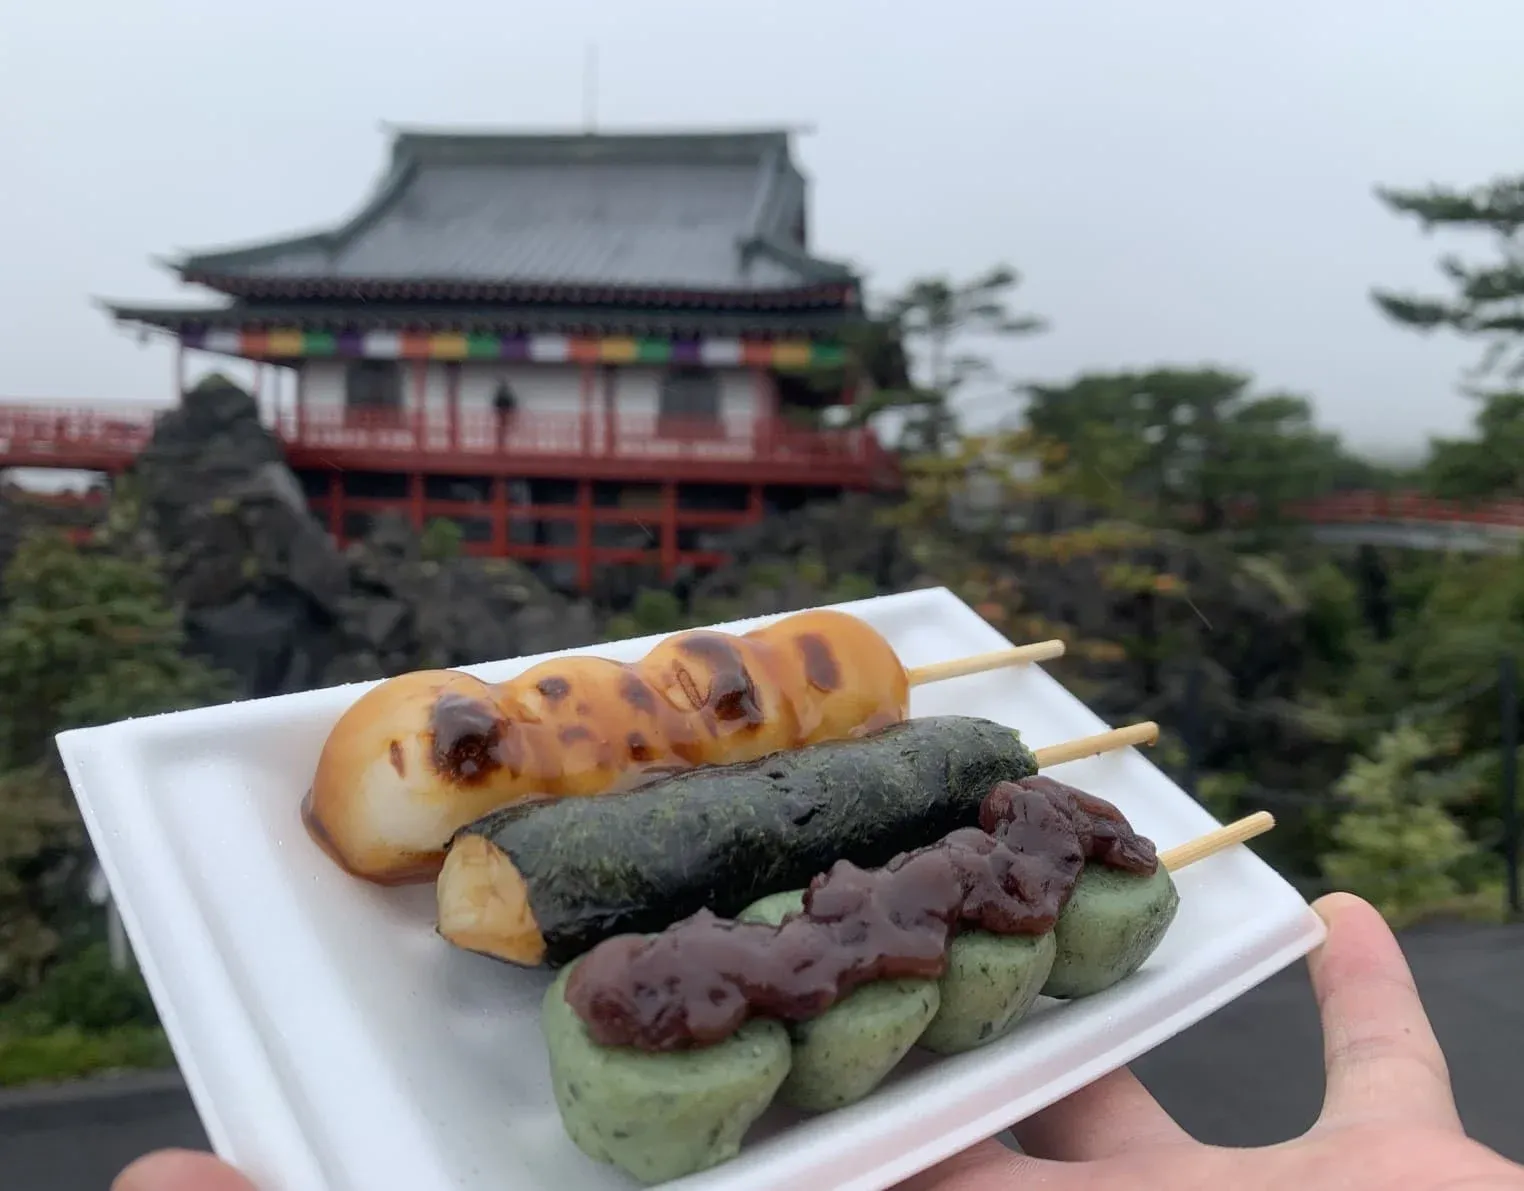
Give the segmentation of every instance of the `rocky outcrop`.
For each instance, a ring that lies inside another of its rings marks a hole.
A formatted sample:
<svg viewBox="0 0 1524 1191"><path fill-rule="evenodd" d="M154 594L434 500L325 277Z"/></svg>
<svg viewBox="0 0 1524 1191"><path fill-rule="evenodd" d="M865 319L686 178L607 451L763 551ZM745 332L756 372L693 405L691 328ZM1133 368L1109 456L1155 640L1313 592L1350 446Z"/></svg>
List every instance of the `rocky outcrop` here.
<svg viewBox="0 0 1524 1191"><path fill-rule="evenodd" d="M531 654L592 643L601 638L600 627L589 603L568 601L547 588L526 566L509 560L426 559L418 537L401 517L378 517L367 536L346 553L352 583L342 609L340 637L343 646L327 677L331 681L343 681L423 667L446 667Z"/></svg>
<svg viewBox="0 0 1524 1191"><path fill-rule="evenodd" d="M551 594L530 572L514 564L458 558L429 559L411 527L397 519L379 518L365 538L341 552L309 511L300 484L284 463L279 445L261 424L253 397L216 376L186 394L180 406L160 417L151 441L119 486L118 503L129 505L144 546L160 556L172 590L183 606L191 648L234 675L246 694L258 696L392 674L415 668L459 665L586 643L598 637L591 609Z"/></svg>
<svg viewBox="0 0 1524 1191"><path fill-rule="evenodd" d="M900 532L884 523L884 515L891 506L884 501L859 494L849 494L838 500L815 503L743 528L711 544L732 554L736 561L701 578L691 588L692 599L700 603L740 601L750 616L787 609L797 598L828 593L845 585L862 594L903 590L917 585L921 572Z"/></svg>

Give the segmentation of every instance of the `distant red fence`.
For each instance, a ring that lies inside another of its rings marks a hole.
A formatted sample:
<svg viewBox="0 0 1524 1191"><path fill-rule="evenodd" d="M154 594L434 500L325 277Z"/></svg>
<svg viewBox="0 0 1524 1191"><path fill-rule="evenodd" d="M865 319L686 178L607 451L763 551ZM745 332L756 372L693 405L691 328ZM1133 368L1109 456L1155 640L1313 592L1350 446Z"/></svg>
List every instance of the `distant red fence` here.
<svg viewBox="0 0 1524 1191"><path fill-rule="evenodd" d="M1318 524L1355 524L1385 522L1446 523L1524 529L1524 498L1509 498L1470 502L1440 499L1413 492L1354 491L1334 493L1309 501L1295 503L1288 511L1298 519Z"/></svg>

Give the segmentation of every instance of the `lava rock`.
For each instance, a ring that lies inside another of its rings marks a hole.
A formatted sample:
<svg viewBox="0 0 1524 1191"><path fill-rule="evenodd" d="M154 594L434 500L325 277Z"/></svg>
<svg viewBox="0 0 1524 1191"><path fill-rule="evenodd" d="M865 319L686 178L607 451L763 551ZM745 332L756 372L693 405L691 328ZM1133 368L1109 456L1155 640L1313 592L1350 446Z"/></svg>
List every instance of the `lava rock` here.
<svg viewBox="0 0 1524 1191"><path fill-rule="evenodd" d="M185 612L190 646L235 677L244 695L260 696L432 667L458 666L597 641L601 628L590 606L556 595L522 565L503 561L428 557L415 527L393 513L373 518L364 537L342 552L307 508L301 485L284 463L280 444L260 422L255 399L224 378L213 376L185 394L181 406L160 416L151 440L117 491L118 504L130 505Z"/></svg>

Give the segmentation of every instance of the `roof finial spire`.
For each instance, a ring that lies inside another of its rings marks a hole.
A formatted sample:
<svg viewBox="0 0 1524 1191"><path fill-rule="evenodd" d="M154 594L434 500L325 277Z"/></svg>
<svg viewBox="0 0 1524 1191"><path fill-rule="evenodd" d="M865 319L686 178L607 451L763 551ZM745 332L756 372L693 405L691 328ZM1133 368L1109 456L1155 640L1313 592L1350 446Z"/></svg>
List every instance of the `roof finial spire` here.
<svg viewBox="0 0 1524 1191"><path fill-rule="evenodd" d="M595 42L589 41L585 48L583 110L584 132L590 135L596 131L597 115L597 47Z"/></svg>

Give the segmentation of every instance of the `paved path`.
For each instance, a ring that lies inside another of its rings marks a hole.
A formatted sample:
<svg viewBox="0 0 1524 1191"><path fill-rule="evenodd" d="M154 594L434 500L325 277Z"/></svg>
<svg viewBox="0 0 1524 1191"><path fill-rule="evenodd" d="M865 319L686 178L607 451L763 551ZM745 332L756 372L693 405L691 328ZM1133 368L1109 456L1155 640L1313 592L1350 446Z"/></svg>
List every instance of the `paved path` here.
<svg viewBox="0 0 1524 1191"><path fill-rule="evenodd" d="M1227 1145L1262 1145L1294 1136L1314 1121L1322 1096L1321 1046L1315 1010L1303 965L1283 973L1139 1062L1134 1068L1180 1121L1201 1139ZM1407 933L1403 941L1449 1060L1461 1113L1471 1135L1516 1160L1524 1162L1524 1063L1524 928L1445 927ZM105 1191L114 1172L140 1152L167 1145L206 1146L184 1088L173 1075L136 1077L44 1092L0 1094L0 1171L5 1191Z"/></svg>

